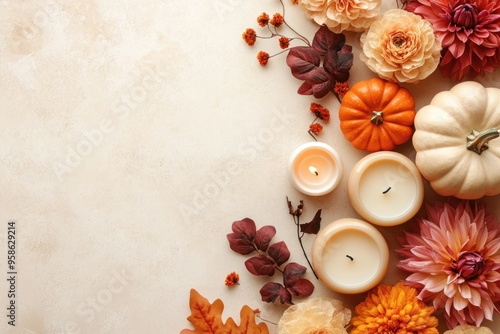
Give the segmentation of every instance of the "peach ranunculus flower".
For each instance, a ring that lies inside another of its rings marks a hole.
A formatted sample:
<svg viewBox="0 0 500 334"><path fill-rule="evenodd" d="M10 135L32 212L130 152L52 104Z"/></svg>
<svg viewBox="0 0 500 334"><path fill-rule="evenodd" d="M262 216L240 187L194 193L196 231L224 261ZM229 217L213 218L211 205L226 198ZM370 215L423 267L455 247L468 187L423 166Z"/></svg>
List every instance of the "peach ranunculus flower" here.
<svg viewBox="0 0 500 334"><path fill-rule="evenodd" d="M349 324L351 316L351 311L345 308L339 300L322 298L313 298L308 300L291 306L285 311L278 324L279 334L296 334L311 333L334 334L346 334L348 333L345 327Z"/></svg>
<svg viewBox="0 0 500 334"><path fill-rule="evenodd" d="M373 71L386 80L400 82L417 83L428 76L436 70L440 60L441 44L435 35L431 24L417 15L400 9L393 9L384 13L382 17L371 25L368 31L362 34L361 38L362 52L359 57Z"/></svg>
<svg viewBox="0 0 500 334"><path fill-rule="evenodd" d="M470 325L460 325L451 330L449 330L443 333L444 334L493 334L492 330L486 327L478 327Z"/></svg>
<svg viewBox="0 0 500 334"><path fill-rule="evenodd" d="M299 5L305 13L307 17L311 19L320 25L325 25L335 33L339 33L345 30L358 32L365 31L377 17L380 11L382 0L299 0Z"/></svg>

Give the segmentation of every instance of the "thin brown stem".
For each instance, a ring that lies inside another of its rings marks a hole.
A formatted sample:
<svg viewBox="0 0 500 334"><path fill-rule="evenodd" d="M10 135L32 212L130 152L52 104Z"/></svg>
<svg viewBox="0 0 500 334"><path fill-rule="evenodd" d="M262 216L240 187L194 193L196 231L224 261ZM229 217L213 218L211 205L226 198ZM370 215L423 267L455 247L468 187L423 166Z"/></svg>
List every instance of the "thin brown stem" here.
<svg viewBox="0 0 500 334"><path fill-rule="evenodd" d="M311 123L311 125L315 123L314 122L320 117L318 116L316 116L316 117Z"/></svg>
<svg viewBox="0 0 500 334"><path fill-rule="evenodd" d="M261 317L260 315L260 311L259 313L256 313L255 316L261 320L261 321L266 322L270 324L277 325L275 326L279 325L277 323L266 319Z"/></svg>
<svg viewBox="0 0 500 334"><path fill-rule="evenodd" d="M277 53L270 56L268 57L271 58L277 56L290 50L290 48L286 48L288 49L285 49Z"/></svg>
<svg viewBox="0 0 500 334"><path fill-rule="evenodd" d="M256 38L265 39L271 39L276 37L276 35L272 34L274 35L268 36L261 36L257 35Z"/></svg>
<svg viewBox="0 0 500 334"><path fill-rule="evenodd" d="M312 131L313 130L308 130L309 135L316 141L317 141L317 139L314 135ZM311 123L311 125L315 123L314 122L320 117L318 116L316 116L316 117Z"/></svg>
<svg viewBox="0 0 500 334"><path fill-rule="evenodd" d="M340 97L335 91L334 89L331 89L331 91L335 96L340 104L342 103L342 101Z"/></svg>
<svg viewBox="0 0 500 334"><path fill-rule="evenodd" d="M308 130L309 135L316 141L317 141L317 139L314 135L312 131L313 130Z"/></svg>
<svg viewBox="0 0 500 334"><path fill-rule="evenodd" d="M298 36L300 37L296 38L304 42L307 46L311 47L311 45L308 39L299 33L294 29L284 20L284 24L292 31Z"/></svg>
<svg viewBox="0 0 500 334"><path fill-rule="evenodd" d="M282 13L284 24L293 32L298 36L299 36L299 40L300 38L306 45L311 46L311 45L307 38L302 35L299 33L293 28L288 24L285 18L285 6L282 0L280 0L280 2L282 6Z"/></svg>
<svg viewBox="0 0 500 334"><path fill-rule="evenodd" d="M316 278L317 279L319 279L309 259L305 250L302 242L302 238L304 235L305 234L300 235L300 226L299 219L301 218L293 216L293 218L297 228L297 235L299 243L303 252L305 258L311 270Z"/></svg>

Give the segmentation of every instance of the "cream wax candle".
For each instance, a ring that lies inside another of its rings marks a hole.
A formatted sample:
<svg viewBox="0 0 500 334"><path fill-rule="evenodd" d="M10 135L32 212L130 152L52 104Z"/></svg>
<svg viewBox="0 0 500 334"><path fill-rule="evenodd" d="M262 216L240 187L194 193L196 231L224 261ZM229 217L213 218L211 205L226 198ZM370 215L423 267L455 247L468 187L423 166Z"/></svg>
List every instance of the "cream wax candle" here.
<svg viewBox="0 0 500 334"><path fill-rule="evenodd" d="M316 196L324 195L332 191L339 183L343 174L343 165L340 155L330 146L326 144L318 142L313 142L302 145L293 152L289 161L288 170L289 177L291 182L296 189L307 195Z"/></svg>
<svg viewBox="0 0 500 334"><path fill-rule="evenodd" d="M321 229L313 243L312 258L313 266L320 280L328 287L334 291L349 294L362 293L376 286L384 277L387 271L389 260L389 252L387 244L381 233L372 225L364 221L352 218L345 218L333 222Z"/></svg>
<svg viewBox="0 0 500 334"><path fill-rule="evenodd" d="M364 157L355 165L348 178L348 193L352 206L363 218L372 223L383 226L391 226L403 223L412 218L418 211L423 203L424 191L423 181L418 170L411 160L401 154L395 152L386 151L373 153Z"/></svg>

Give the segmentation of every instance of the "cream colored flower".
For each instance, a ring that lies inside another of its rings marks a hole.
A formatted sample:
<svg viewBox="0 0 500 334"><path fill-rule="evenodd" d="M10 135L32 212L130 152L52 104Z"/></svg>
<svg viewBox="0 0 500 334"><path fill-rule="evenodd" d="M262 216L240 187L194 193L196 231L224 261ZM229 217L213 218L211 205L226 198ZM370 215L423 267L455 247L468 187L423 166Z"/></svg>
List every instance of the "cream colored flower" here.
<svg viewBox="0 0 500 334"><path fill-rule="evenodd" d="M363 51L360 55L361 60L373 71L386 80L393 81L415 83L429 76L437 68L440 58L441 44L434 34L431 24L417 15L400 9L393 9L388 11L378 20L373 23L367 32L363 33L361 37L361 43Z"/></svg>
<svg viewBox="0 0 500 334"><path fill-rule="evenodd" d="M336 299L314 298L301 303L296 304L291 306L285 311L278 324L279 334L301 334L310 333L333 334L348 334L345 328L349 323L351 316L351 311L343 307L342 303Z"/></svg>
<svg viewBox="0 0 500 334"><path fill-rule="evenodd" d="M345 30L358 32L365 31L376 18L380 11L382 0L299 0L299 5L305 13L307 17L311 19L320 25L324 24L335 33L339 33Z"/></svg>
<svg viewBox="0 0 500 334"><path fill-rule="evenodd" d="M477 327L469 325L462 325L458 326L453 329L445 332L442 334L493 334L492 330L486 327Z"/></svg>

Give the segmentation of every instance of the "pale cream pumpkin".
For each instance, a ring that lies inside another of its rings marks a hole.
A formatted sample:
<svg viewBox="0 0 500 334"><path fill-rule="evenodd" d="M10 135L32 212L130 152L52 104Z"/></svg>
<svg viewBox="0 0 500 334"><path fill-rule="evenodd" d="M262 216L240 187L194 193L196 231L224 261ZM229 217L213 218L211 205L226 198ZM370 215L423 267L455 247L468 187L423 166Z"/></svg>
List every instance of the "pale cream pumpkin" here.
<svg viewBox="0 0 500 334"><path fill-rule="evenodd" d="M438 93L429 104L418 111L414 121L415 131L412 139L416 154L416 164L423 177L430 182L431 187L439 194L445 196L453 196L463 199L477 199L487 195L495 195L500 193L500 137L500 98L500 88L486 88L477 82L467 81L455 85L451 90Z"/></svg>

